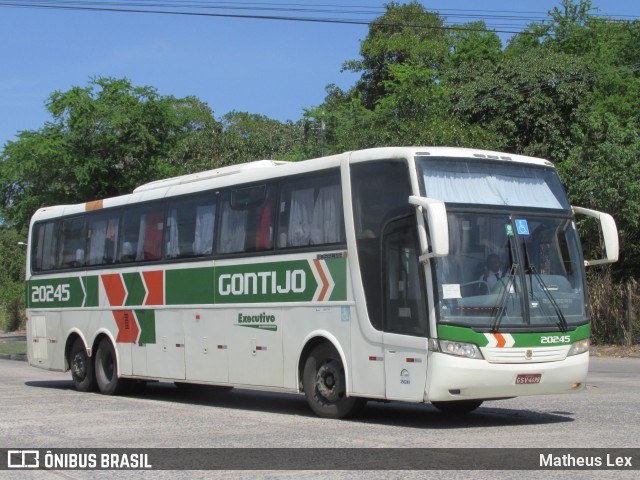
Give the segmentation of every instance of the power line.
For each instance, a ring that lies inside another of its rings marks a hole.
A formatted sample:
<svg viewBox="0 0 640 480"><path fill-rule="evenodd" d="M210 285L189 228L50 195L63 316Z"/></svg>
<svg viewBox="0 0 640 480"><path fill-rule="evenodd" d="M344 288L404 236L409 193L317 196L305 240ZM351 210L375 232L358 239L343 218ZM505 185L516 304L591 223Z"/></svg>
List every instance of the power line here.
<svg viewBox="0 0 640 480"><path fill-rule="evenodd" d="M149 0L123 1L32 0L30 1L0 1L0 7L78 11L145 14L244 19L358 25L367 26L387 11L385 7L365 7L353 5L282 3L258 2L237 2L193 1L185 2ZM482 10L442 9L437 13L452 12L449 16L460 19L485 21L487 28L478 28L452 24L447 16L443 27L406 24L383 24L390 26L481 32L491 32L507 34L530 33L521 31L529 25L523 22L542 22L549 19L539 12L496 11ZM367 18L350 18L343 15L358 16ZM494 22L501 21L501 23L486 23L487 20Z"/></svg>

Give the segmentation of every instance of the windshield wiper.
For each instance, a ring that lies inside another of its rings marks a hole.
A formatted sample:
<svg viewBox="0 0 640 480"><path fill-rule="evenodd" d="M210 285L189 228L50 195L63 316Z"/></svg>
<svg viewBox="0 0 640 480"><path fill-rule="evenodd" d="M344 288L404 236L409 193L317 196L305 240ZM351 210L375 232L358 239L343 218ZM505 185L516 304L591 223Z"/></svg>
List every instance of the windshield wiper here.
<svg viewBox="0 0 640 480"><path fill-rule="evenodd" d="M502 295L501 296L498 305L493 307L493 311L494 319L491 325L491 332L498 333L501 322L505 315L506 311L506 306L512 284L515 289L515 276L518 269L518 264L513 262L509 273L509 277L508 281L503 283Z"/></svg>
<svg viewBox="0 0 640 480"><path fill-rule="evenodd" d="M525 272L537 280L537 281L545 295L551 304L559 321L558 325L561 331L565 332L568 331L569 327L568 323L557 302L550 292L548 287L535 267L530 261L526 242L523 241L523 247L525 255L525 259L526 263L525 268ZM533 282L530 282L530 291L531 299L534 299Z"/></svg>
<svg viewBox="0 0 640 480"><path fill-rule="evenodd" d="M511 265L509 273L509 279L507 282L503 282L503 289L498 305L493 307L493 314L494 318L490 328L492 332L498 332L501 322L505 315L506 311L506 306L510 290L513 285L513 287L515 292L515 278L519 265L516 261L516 257L514 254L514 244L513 239L510 235L508 238L509 242L509 258Z"/></svg>

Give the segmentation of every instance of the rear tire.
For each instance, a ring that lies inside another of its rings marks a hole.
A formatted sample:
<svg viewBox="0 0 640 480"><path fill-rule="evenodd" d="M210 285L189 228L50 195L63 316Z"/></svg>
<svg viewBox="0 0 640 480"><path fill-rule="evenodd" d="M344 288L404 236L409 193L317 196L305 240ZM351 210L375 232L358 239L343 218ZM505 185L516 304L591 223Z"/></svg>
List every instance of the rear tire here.
<svg viewBox="0 0 640 480"><path fill-rule="evenodd" d="M346 388L345 371L340 356L332 345L324 342L313 350L306 361L303 374L303 388L309 405L316 415L325 418L340 419L353 415L362 409L366 403L366 399L355 397L347 397Z"/></svg>
<svg viewBox="0 0 640 480"><path fill-rule="evenodd" d="M129 389L131 382L126 379L118 378L117 371L117 361L114 347L110 339L105 337L100 341L95 358L95 375L98 388L100 392L105 395L115 395L123 393Z"/></svg>
<svg viewBox="0 0 640 480"><path fill-rule="evenodd" d="M456 401L452 401L432 402L432 405L442 412L448 414L465 414L477 409L484 402L481 400L460 400Z"/></svg>
<svg viewBox="0 0 640 480"><path fill-rule="evenodd" d="M95 391L97 386L96 382L94 366L94 358L87 356L87 352L83 340L78 337L75 341L72 347L69 358L69 364L73 381L76 389L82 392L88 392Z"/></svg>

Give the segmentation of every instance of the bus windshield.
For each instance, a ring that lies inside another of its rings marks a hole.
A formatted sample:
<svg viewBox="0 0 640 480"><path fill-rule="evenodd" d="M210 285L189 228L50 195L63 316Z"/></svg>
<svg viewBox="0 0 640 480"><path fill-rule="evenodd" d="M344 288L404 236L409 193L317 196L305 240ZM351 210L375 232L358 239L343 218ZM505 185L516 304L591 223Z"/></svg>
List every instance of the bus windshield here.
<svg viewBox="0 0 640 480"><path fill-rule="evenodd" d="M435 275L438 291L438 321L443 323L497 331L508 329L565 329L588 321L581 252L575 224L568 214L569 206L556 172L551 168L511 163L421 157L417 158L424 196L446 201L447 206L450 246L449 255L435 259Z"/></svg>
<svg viewBox="0 0 640 480"><path fill-rule="evenodd" d="M577 233L572 219L509 213L475 213L449 212L450 255L436 259L436 272L440 322L496 330L508 328L557 328L561 330L587 322L586 300Z"/></svg>

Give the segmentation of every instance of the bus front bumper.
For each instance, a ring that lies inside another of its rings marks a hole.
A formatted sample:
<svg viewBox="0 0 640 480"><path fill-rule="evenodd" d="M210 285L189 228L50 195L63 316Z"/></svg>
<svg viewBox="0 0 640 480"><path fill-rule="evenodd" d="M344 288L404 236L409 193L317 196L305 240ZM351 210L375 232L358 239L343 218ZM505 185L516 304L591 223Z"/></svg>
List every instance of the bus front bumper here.
<svg viewBox="0 0 640 480"><path fill-rule="evenodd" d="M576 393L584 389L588 370L589 356L588 352L568 357L561 361L552 362L507 364L491 363L484 360L462 358L437 352L432 352L428 361L426 401L449 401L473 399L493 399L532 395Z"/></svg>

